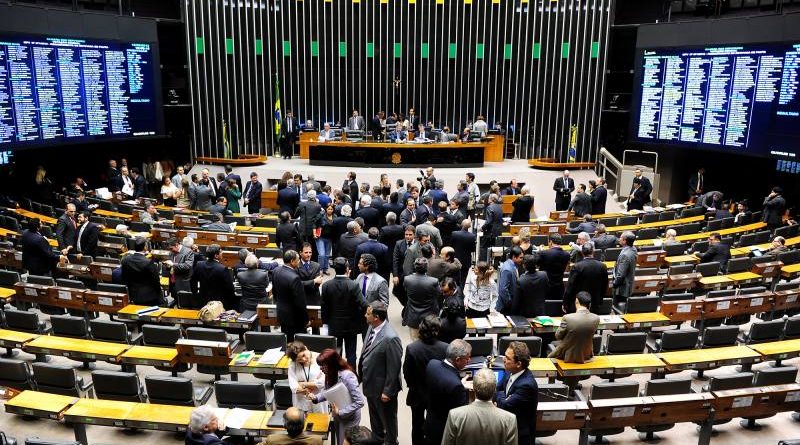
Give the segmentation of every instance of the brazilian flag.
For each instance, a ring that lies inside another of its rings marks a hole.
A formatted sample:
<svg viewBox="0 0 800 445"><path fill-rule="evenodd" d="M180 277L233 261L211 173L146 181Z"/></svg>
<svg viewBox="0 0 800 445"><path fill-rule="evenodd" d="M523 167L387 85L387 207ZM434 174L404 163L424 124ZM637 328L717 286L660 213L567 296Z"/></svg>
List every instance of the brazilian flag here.
<svg viewBox="0 0 800 445"><path fill-rule="evenodd" d="M279 144L281 143L283 138L282 125L281 106L279 80L278 77L276 72L274 85L275 89L274 118L274 129L276 140Z"/></svg>

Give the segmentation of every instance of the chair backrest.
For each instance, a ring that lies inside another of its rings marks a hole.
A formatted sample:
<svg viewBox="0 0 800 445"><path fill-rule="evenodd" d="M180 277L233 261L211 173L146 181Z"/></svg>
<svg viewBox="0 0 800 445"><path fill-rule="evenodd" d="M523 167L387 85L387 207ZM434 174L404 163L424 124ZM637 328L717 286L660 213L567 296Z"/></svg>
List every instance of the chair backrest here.
<svg viewBox="0 0 800 445"><path fill-rule="evenodd" d="M115 321L94 319L90 321L91 334L94 339L122 343L129 343L129 339L130 337L125 323Z"/></svg>
<svg viewBox="0 0 800 445"><path fill-rule="evenodd" d="M727 266L726 272L728 274L741 272L748 271L752 268L752 262L750 258L746 257L740 258L734 258L729 260Z"/></svg>
<svg viewBox="0 0 800 445"><path fill-rule="evenodd" d="M659 214L659 220L661 221L665 221L674 220L676 217L676 211L664 211Z"/></svg>
<svg viewBox="0 0 800 445"><path fill-rule="evenodd" d="M658 274L659 267L637 267L635 271L635 276L639 276L654 275Z"/></svg>
<svg viewBox="0 0 800 445"><path fill-rule="evenodd" d="M14 284L21 281L20 274L14 271L0 270L0 286L5 287L13 287Z"/></svg>
<svg viewBox="0 0 800 445"><path fill-rule="evenodd" d="M45 392L50 392L65 395L79 396L77 385L77 377L75 369L72 366L47 363L33 362L32 367L34 384L38 390Z"/></svg>
<svg viewBox="0 0 800 445"><path fill-rule="evenodd" d="M682 229L683 234L692 234L700 232L700 231L702 227L702 223L700 222L696 222L694 223L684 224L683 227L683 231Z"/></svg>
<svg viewBox="0 0 800 445"><path fill-rule="evenodd" d="M639 230L636 234L638 239L654 239L658 237L659 233L659 228L645 228Z"/></svg>
<svg viewBox="0 0 800 445"><path fill-rule="evenodd" d="M704 277L714 276L718 274L722 265L718 262L709 262L707 263L701 263L696 266L696 271Z"/></svg>
<svg viewBox="0 0 800 445"><path fill-rule="evenodd" d="M667 256L676 256L681 255L685 253L688 247L686 243L681 243L679 244L675 244L663 245L662 247L665 251Z"/></svg>
<svg viewBox="0 0 800 445"><path fill-rule="evenodd" d="M742 372L726 375L714 376L710 378L708 389L710 391L719 391L751 387L753 380L753 372Z"/></svg>
<svg viewBox="0 0 800 445"><path fill-rule="evenodd" d="M86 287L84 283L80 281L76 280L60 278L56 280L56 285L60 287L70 288L75 289L85 289Z"/></svg>
<svg viewBox="0 0 800 445"><path fill-rule="evenodd" d="M471 353L472 357L485 357L489 356L493 354L494 347L493 342L493 338L489 337L466 337L464 340L472 346L472 351Z"/></svg>
<svg viewBox="0 0 800 445"><path fill-rule="evenodd" d="M203 305L198 298L190 291L183 291L177 291L177 304L179 308L192 309L200 309Z"/></svg>
<svg viewBox="0 0 800 445"><path fill-rule="evenodd" d="M524 343L528 346L529 351L532 358L535 358L540 356L542 344L542 338L535 336L520 336L516 337L510 336L503 336L498 339L497 355L503 355L511 342L516 341Z"/></svg>
<svg viewBox="0 0 800 445"><path fill-rule="evenodd" d="M755 239L755 244L761 244L766 243L770 241L771 234L770 231L761 231L753 234Z"/></svg>
<svg viewBox="0 0 800 445"><path fill-rule="evenodd" d="M50 315L50 321L54 335L78 338L87 338L89 334L85 318L77 316L65 315Z"/></svg>
<svg viewBox="0 0 800 445"><path fill-rule="evenodd" d="M691 248L693 252L699 253L703 253L707 251L709 247L709 242L706 240L700 240L702 241L697 241L693 243Z"/></svg>
<svg viewBox="0 0 800 445"><path fill-rule="evenodd" d="M782 236L785 238L793 237L798 235L799 226L795 224L795 225L779 227L774 230L774 236Z"/></svg>
<svg viewBox="0 0 800 445"><path fill-rule="evenodd" d="M123 401L139 402L143 401L143 396L138 375L134 372L104 371L94 371L91 373L95 394L98 399L105 399Z"/></svg>
<svg viewBox="0 0 800 445"><path fill-rule="evenodd" d="M597 310L597 315L606 315L611 314L612 309L613 305L613 299L611 298L603 298L601 303Z"/></svg>
<svg viewBox="0 0 800 445"><path fill-rule="evenodd" d="M690 293L679 292L677 293L665 293L660 300L665 301L689 300L694 299L694 295Z"/></svg>
<svg viewBox="0 0 800 445"><path fill-rule="evenodd" d="M733 226L735 221L735 217L729 217L721 219L722 223L722 229L726 229L734 227Z"/></svg>
<svg viewBox="0 0 800 445"><path fill-rule="evenodd" d="M668 270L668 275L674 275L687 274L693 272L695 265L691 263L686 264L682 264L670 266Z"/></svg>
<svg viewBox="0 0 800 445"><path fill-rule="evenodd" d="M717 231L721 229L722 227L722 220L712 219L707 222L706 227L706 231L709 232Z"/></svg>
<svg viewBox="0 0 800 445"><path fill-rule="evenodd" d="M538 402L560 402L569 400L569 386L562 383L544 383L538 385Z"/></svg>
<svg viewBox="0 0 800 445"><path fill-rule="evenodd" d="M800 250L794 250L785 252L778 254L778 260L782 261L786 265L796 264L796 263L800 262Z"/></svg>
<svg viewBox="0 0 800 445"><path fill-rule="evenodd" d="M684 208L681 212L681 218L687 218L687 217L703 215L705 213L705 209L702 207L697 206L699 207L688 207Z"/></svg>
<svg viewBox="0 0 800 445"><path fill-rule="evenodd" d="M756 237L757 239L756 234L745 234L740 237L738 242L737 244L739 247L743 247L752 245L757 244Z"/></svg>
<svg viewBox="0 0 800 445"><path fill-rule="evenodd" d="M116 284L104 283L97 283L97 291L106 292L121 293L128 294L128 290L127 285Z"/></svg>
<svg viewBox="0 0 800 445"><path fill-rule="evenodd" d="M249 383L229 381L216 381L214 385L216 398L218 407L223 408L239 408L255 410L266 410L266 397L265 388L263 383Z"/></svg>
<svg viewBox="0 0 800 445"><path fill-rule="evenodd" d="M563 315L563 300L545 300L545 315L553 317L559 317Z"/></svg>
<svg viewBox="0 0 800 445"><path fill-rule="evenodd" d="M742 295L747 295L760 293L768 291L766 290L768 289L764 286L753 286L755 287L741 288L739 290L739 294Z"/></svg>
<svg viewBox="0 0 800 445"><path fill-rule="evenodd" d="M606 261L616 261L619 256L619 255L622 250L622 248L614 247L616 248L609 248L605 249L604 254L603 260Z"/></svg>
<svg viewBox="0 0 800 445"><path fill-rule="evenodd" d="M13 387L17 389L31 389L31 374L27 362L20 360L0 358L0 385Z"/></svg>
<svg viewBox="0 0 800 445"><path fill-rule="evenodd" d="M227 334L224 330L220 329L214 329L194 327L190 327L186 329L186 336L188 339L209 341L226 342L228 341Z"/></svg>
<svg viewBox="0 0 800 445"><path fill-rule="evenodd" d="M783 334L786 321L782 319L775 319L777 320L765 321L755 321L751 326L747 338L747 344L779 340Z"/></svg>
<svg viewBox="0 0 800 445"><path fill-rule="evenodd" d="M687 326L686 328L664 331L661 338L659 351L668 351L694 349L697 345L699 334L698 330Z"/></svg>
<svg viewBox="0 0 800 445"><path fill-rule="evenodd" d="M659 221L660 217L661 216L657 213L647 213L649 214L644 214L641 219L641 223L648 223L655 222Z"/></svg>
<svg viewBox="0 0 800 445"><path fill-rule="evenodd" d="M739 326L724 326L719 326L707 327L704 329L701 347L711 347L732 346L736 344L739 331Z"/></svg>
<svg viewBox="0 0 800 445"><path fill-rule="evenodd" d="M44 276L32 275L28 275L26 281L28 283L49 286L55 286L55 281L52 277Z"/></svg>
<svg viewBox="0 0 800 445"><path fill-rule="evenodd" d="M787 319L784 329L783 336L784 339L791 339L800 338L800 316L795 316Z"/></svg>
<svg viewBox="0 0 800 445"><path fill-rule="evenodd" d="M589 399L606 399L615 398L638 397L639 387L638 382L622 381L617 382L610 382L594 383L591 388L590 391Z"/></svg>
<svg viewBox="0 0 800 445"><path fill-rule="evenodd" d="M174 346L177 341L182 337L180 326L167 326L146 324L142 326L142 340L145 345L168 346Z"/></svg>
<svg viewBox="0 0 800 445"><path fill-rule="evenodd" d="M628 298L625 308L626 313L636 313L657 312L660 297L656 296L632 296Z"/></svg>
<svg viewBox="0 0 800 445"><path fill-rule="evenodd" d="M641 353L644 351L646 344L647 334L643 332L620 333L616 332L613 332L608 335L606 347L606 354L620 354Z"/></svg>
<svg viewBox="0 0 800 445"><path fill-rule="evenodd" d="M145 386L150 403L167 404L171 405L194 406L194 389L191 379L180 377L165 377L150 375L145 377Z"/></svg>
<svg viewBox="0 0 800 445"><path fill-rule="evenodd" d="M305 334L295 334L294 340L302 342L308 349L314 352L321 352L327 349L336 349L336 340L334 336Z"/></svg>
<svg viewBox="0 0 800 445"><path fill-rule="evenodd" d="M737 290L733 289L722 289L720 290L714 290L710 291L706 294L706 298L715 298L730 297L735 295Z"/></svg>
<svg viewBox="0 0 800 445"><path fill-rule="evenodd" d="M617 217L616 225L630 225L637 224L638 222L638 216L634 215L630 216Z"/></svg>
<svg viewBox="0 0 800 445"><path fill-rule="evenodd" d="M42 328L39 321L39 318L36 312L22 311L13 308L9 308L4 310L5 325L10 329L33 333L41 333Z"/></svg>
<svg viewBox="0 0 800 445"><path fill-rule="evenodd" d="M755 371L755 375L753 381L753 387L788 384L795 383L797 378L797 369L793 366L783 366L785 367L765 368Z"/></svg>
<svg viewBox="0 0 800 445"><path fill-rule="evenodd" d="M245 350L252 350L258 353L262 353L267 350L279 347L285 349L287 345L286 334L275 332L261 332L249 331L244 334Z"/></svg>
<svg viewBox="0 0 800 445"><path fill-rule="evenodd" d="M647 381L645 385L645 396L653 396L679 394L686 394L691 392L692 379L665 379L655 379Z"/></svg>
<svg viewBox="0 0 800 445"><path fill-rule="evenodd" d="M117 264L117 265L121 263L121 261L119 258L105 257L101 257L97 256L94 260L99 263L108 264ZM98 283L98 285L100 284L102 283Z"/></svg>
<svg viewBox="0 0 800 445"><path fill-rule="evenodd" d="M800 288L800 282L783 282L785 283L780 283L776 284L773 290L776 292L781 291L791 290Z"/></svg>

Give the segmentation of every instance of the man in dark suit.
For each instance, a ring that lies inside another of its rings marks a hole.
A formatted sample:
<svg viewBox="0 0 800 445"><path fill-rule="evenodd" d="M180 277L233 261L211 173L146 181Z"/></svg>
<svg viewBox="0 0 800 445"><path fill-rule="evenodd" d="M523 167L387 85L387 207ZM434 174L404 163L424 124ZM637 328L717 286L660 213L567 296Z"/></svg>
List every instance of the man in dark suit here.
<svg viewBox="0 0 800 445"><path fill-rule="evenodd" d="M403 351L400 338L391 325L387 322L388 310L387 304L381 301L372 301L368 306L365 316L369 327L366 334L358 369L362 382L363 394L367 401L373 438L381 443L394 445L398 444L398 421L397 416L398 404L397 396L402 386L400 379L402 356Z"/></svg>
<svg viewBox="0 0 800 445"><path fill-rule="evenodd" d="M627 302L627 298L631 296L633 290L635 275L637 255L637 251L634 245L636 237L632 232L626 231L620 236L620 244L623 248L616 261L613 271L613 293L616 299Z"/></svg>
<svg viewBox="0 0 800 445"><path fill-rule="evenodd" d="M501 191L501 195L518 195L521 193L521 189L518 185L518 183L516 178L512 178L509 186L505 188Z"/></svg>
<svg viewBox="0 0 800 445"><path fill-rule="evenodd" d="M451 238L453 232L460 229L461 223L466 217L464 213L458 208L458 201L452 199L449 203L449 209L445 203L440 203L440 210L437 217L436 226L440 231L443 245L450 245Z"/></svg>
<svg viewBox="0 0 800 445"><path fill-rule="evenodd" d="M485 258L488 247L494 246L496 238L501 234L503 227L503 214L502 209L499 203L500 199L498 195L493 193L488 196L489 204L486 208L485 213L485 222L481 229L483 236L481 240L481 250L479 253L479 258Z"/></svg>
<svg viewBox="0 0 800 445"><path fill-rule="evenodd" d="M469 363L471 356L471 345L462 339L456 339L451 342L447 348L445 360L438 360L434 359L429 361L425 373L425 380L429 395L424 431L429 444L440 444L441 442L448 414L452 409L468 404L468 396L460 377L459 373Z"/></svg>
<svg viewBox="0 0 800 445"><path fill-rule="evenodd" d="M424 223L424 222L428 221L430 213L433 213L432 204L432 197L429 195L424 195L421 200L421 204L416 208L415 215L415 225L419 225Z"/></svg>
<svg viewBox="0 0 800 445"><path fill-rule="evenodd" d="M593 220L591 214L585 214L583 218L583 222L582 222L577 226L573 228L568 229L568 232L578 234L576 233L586 232L587 234L591 234L595 233L596 229L596 224Z"/></svg>
<svg viewBox="0 0 800 445"><path fill-rule="evenodd" d="M633 185L629 197L628 196L627 209L628 211L633 210L643 210L644 205L648 202L649 197L650 196L646 194L646 190L643 185L641 179L637 178L633 178Z"/></svg>
<svg viewBox="0 0 800 445"><path fill-rule="evenodd" d="M418 444L425 443L424 436L424 430L425 412L430 401L426 381L426 369L429 362L433 360L445 360L448 344L437 339L442 322L434 315L428 315L421 321L419 329L419 339L407 345L405 352L405 359L403 365L403 374L408 390L405 403L412 409L412 429L411 434L412 444Z"/></svg>
<svg viewBox="0 0 800 445"><path fill-rule="evenodd" d="M405 276L403 267L407 250L413 243L415 232L414 227L409 225L404 227L404 238L396 242L394 248L392 255L392 275L393 288L392 292L401 304L404 306L406 305L407 297L403 283Z"/></svg>
<svg viewBox="0 0 800 445"><path fill-rule="evenodd" d="M110 191L114 192L119 191L118 187L116 190L116 183L115 179L120 175L120 173L117 167L117 160L111 159L108 163L108 167L106 173L106 178L108 182L108 186Z"/></svg>
<svg viewBox="0 0 800 445"><path fill-rule="evenodd" d="M518 433L518 445L534 445L535 441L536 423L538 399L538 384L528 367L532 358L528 347L524 342L512 341L504 352L505 356L504 364L505 374L499 383L497 388L496 401L497 407L512 413L516 416Z"/></svg>
<svg viewBox="0 0 800 445"><path fill-rule="evenodd" d="M708 236L709 247L704 254L698 255L700 259L700 263L716 262L720 262L720 270L722 273L726 273L728 262L731 256L730 251L730 246L726 244L721 243L721 236L719 233L715 232Z"/></svg>
<svg viewBox="0 0 800 445"><path fill-rule="evenodd" d="M356 247L355 256L355 263L356 265L363 254L372 254L377 262L377 272L383 279L388 281L391 267L390 264L391 259L389 255L389 250L387 246L378 241L379 235L379 230L375 227L371 227L368 232L368 239Z"/></svg>
<svg viewBox="0 0 800 445"><path fill-rule="evenodd" d="M130 170L131 176L133 179L133 188L134 192L133 195L133 199L147 196L147 189L146 182L144 176L140 172L138 168L135 167Z"/></svg>
<svg viewBox="0 0 800 445"><path fill-rule="evenodd" d="M305 294L307 304L312 305L320 305L320 300L319 286L323 280L320 274L320 264L312 260L312 248L310 243L304 241L300 255L300 263L297 272L302 282Z"/></svg>
<svg viewBox="0 0 800 445"><path fill-rule="evenodd" d="M394 212L388 212L385 219L386 223L380 230L380 233L378 239L380 242L388 247L388 261L392 260L396 243L403 238L404 229L402 225L396 223L397 219L397 214ZM391 264L388 264L388 268L391 270Z"/></svg>
<svg viewBox="0 0 800 445"><path fill-rule="evenodd" d="M427 314L439 314L439 301L441 294L438 281L434 278L426 275L426 272L428 263L426 258L420 257L415 260L413 266L413 273L405 277L404 284L407 297L406 306L402 315L403 325L408 326L410 331L410 338L415 341L418 337L418 328L421 321Z"/></svg>
<svg viewBox="0 0 800 445"><path fill-rule="evenodd" d="M251 172L250 176L250 180L245 186L243 195L245 204L247 207L249 214L258 214L261 207L261 196L263 189L262 185L259 180L257 172Z"/></svg>
<svg viewBox="0 0 800 445"><path fill-rule="evenodd" d="M89 256L93 258L97 255L97 248L100 229L99 225L94 223L89 220L90 214L89 212L86 212L78 214L78 220L79 228L76 238L75 251L77 254Z"/></svg>
<svg viewBox="0 0 800 445"><path fill-rule="evenodd" d="M439 215L439 203L444 202L446 206L448 202L448 197L447 193L443 189L443 183L441 180L437 180L432 186L433 188L429 191L429 195L431 198L431 212L435 215Z"/></svg>
<svg viewBox="0 0 800 445"><path fill-rule="evenodd" d="M232 215L232 213L227 207L228 202L226 196L219 196L216 200L215 204L209 209L209 213L214 214L220 214L226 216Z"/></svg>
<svg viewBox="0 0 800 445"><path fill-rule="evenodd" d="M539 252L538 262L540 270L544 271L548 274L549 287L546 300L557 300L563 298L564 287L563 280L564 274L569 261L569 254L561 248L562 239L559 233L554 233L549 236L548 244L548 248Z"/></svg>
<svg viewBox="0 0 800 445"><path fill-rule="evenodd" d="M205 251L206 261L198 261L194 266L192 278L198 285L199 290L198 295L200 304L204 305L210 301L214 300L221 301L226 309L238 310L239 304L238 299L235 294L233 280L231 275L227 269L219 260L221 248L219 244L210 244Z"/></svg>
<svg viewBox="0 0 800 445"><path fill-rule="evenodd" d="M66 205L65 212L58 218L56 227L55 236L58 242L58 247L62 254L66 254L72 249L74 249L77 235L77 223L75 219L76 213L76 208L74 204L70 203Z"/></svg>
<svg viewBox="0 0 800 445"><path fill-rule="evenodd" d="M364 334L366 328L363 314L366 310L367 304L357 283L349 278L349 265L345 258L337 257L331 262L336 277L321 284L321 310L323 323L328 325L329 335L336 337L338 349L342 350L349 364L355 368L357 355L356 348L358 334Z"/></svg>
<svg viewBox="0 0 800 445"><path fill-rule="evenodd" d="M132 304L147 306L157 306L162 303L163 297L160 282L159 268L158 264L146 257L145 246L146 248L146 239L142 237L136 237L134 244L134 252L127 255L121 260L121 275L122 283L127 285L130 299Z"/></svg>
<svg viewBox="0 0 800 445"><path fill-rule="evenodd" d="M171 285L171 292L173 296L177 296L177 292L182 291L191 291L191 282L195 261L195 252L190 248L185 246L176 238L170 238L167 243L170 253L170 258L164 262L164 265L170 269Z"/></svg>
<svg viewBox="0 0 800 445"><path fill-rule="evenodd" d="M773 187L771 193L767 196L763 202L763 221L766 223L769 230L773 230L783 225L783 215L786 209L786 202L782 194L782 188L778 187Z"/></svg>
<svg viewBox="0 0 800 445"><path fill-rule="evenodd" d="M519 277L512 302L510 314L533 318L541 315L545 315L544 303L549 287L549 282L546 272L536 270L536 256L532 255L524 255L523 262L525 273Z"/></svg>
<svg viewBox="0 0 800 445"><path fill-rule="evenodd" d="M641 199L643 202L643 204L648 204L651 200L651 196L653 189L650 179L644 176L643 175L641 170L637 168L634 171L634 179L638 179L641 185L641 189L639 192L641 195ZM629 194L633 194L634 189L633 185Z"/></svg>
<svg viewBox="0 0 800 445"><path fill-rule="evenodd" d="M279 215L279 223L276 229L275 238L275 242L279 248L283 251L293 250L296 251L300 249L301 235L295 223L291 221L290 216L288 212L281 212Z"/></svg>
<svg viewBox="0 0 800 445"><path fill-rule="evenodd" d="M605 181L603 178L599 178L593 186L593 181L589 181L591 190L590 193L592 208L591 213L594 215L604 214L606 210L607 192L608 192L605 186Z"/></svg>
<svg viewBox="0 0 800 445"><path fill-rule="evenodd" d="M367 230L372 227L379 228L380 224L381 215L379 210L371 206L372 199L370 195L365 194L361 196L360 208L356 212L356 217L361 217L364 221L364 228Z"/></svg>
<svg viewBox="0 0 800 445"><path fill-rule="evenodd" d="M354 209L358 202L359 194L359 186L356 180L356 173L352 171L347 173L347 178L344 182L342 188L342 192L350 197L352 205Z"/></svg>
<svg viewBox="0 0 800 445"><path fill-rule="evenodd" d="M596 250L604 250L608 248L617 247L619 243L619 239L615 236L607 233L606 228L604 224L598 224L595 228L595 235L592 239Z"/></svg>
<svg viewBox="0 0 800 445"><path fill-rule="evenodd" d="M41 226L39 219L33 218L28 221L27 228L23 233L20 241L22 253L22 264L24 269L28 270L29 274L49 276L60 259L66 262L66 256L57 254L50 246L46 238L39 233Z"/></svg>
<svg viewBox="0 0 800 445"><path fill-rule="evenodd" d="M705 171L703 167L698 169L697 173L692 175L689 180L688 185L688 195L689 199L695 198L703 194L705 191L704 175Z"/></svg>
<svg viewBox="0 0 800 445"><path fill-rule="evenodd" d="M289 187L285 187L277 192L277 197L276 202L281 212L287 212L291 215L295 214L295 212L300 202L300 196L293 188Z"/></svg>
<svg viewBox="0 0 800 445"><path fill-rule="evenodd" d="M574 211L575 217L581 217L592 212L591 196L586 192L586 184L579 184L575 195L569 205L567 210Z"/></svg>
<svg viewBox="0 0 800 445"><path fill-rule="evenodd" d="M300 258L297 252L293 250L287 250L283 256L283 264L273 271L273 294L277 307L277 315L281 330L287 337L287 341L292 341L296 333L305 333L309 322L304 288L297 271L300 264Z"/></svg>
<svg viewBox="0 0 800 445"><path fill-rule="evenodd" d="M522 263L523 257L523 251L517 246L513 246L509 251L507 259L501 264L499 273L498 288L498 295L496 305L496 311L506 315L510 314L513 300L517 285L519 271L519 267Z"/></svg>
<svg viewBox="0 0 800 445"><path fill-rule="evenodd" d="M281 146L281 155L283 159L290 159L293 155L294 145L298 137L299 131L297 120L294 118L292 110L287 110L284 123L285 133L284 132L285 137Z"/></svg>
<svg viewBox="0 0 800 445"><path fill-rule="evenodd" d="M471 230L472 224L470 219L464 219L461 224L461 230L452 232L450 244L453 248L455 252L455 257L462 263L461 278L459 285L463 288L467 276L472 263L472 255L475 251L476 245L476 235Z"/></svg>
<svg viewBox="0 0 800 445"><path fill-rule="evenodd" d="M317 226L321 217L321 207L317 199L315 190L309 190L307 193L307 200L299 204L295 213L298 225L298 230L301 236L304 241L313 242L314 240L314 230Z"/></svg>
<svg viewBox="0 0 800 445"><path fill-rule="evenodd" d="M565 313L571 313L576 310L574 303L578 292L583 291L587 292L592 296L591 311L597 314L608 289L608 268L604 263L594 258L594 248L591 242L587 242L581 246L581 254L583 259L574 264L570 272L566 289L563 299L563 309Z"/></svg>
<svg viewBox="0 0 800 445"><path fill-rule="evenodd" d="M358 110L354 109L353 108L351 117L348 118L347 123L347 130L354 131L361 131L365 130L365 122L363 116L360 116Z"/></svg>
<svg viewBox="0 0 800 445"><path fill-rule="evenodd" d="M421 121L418 115L416 115L414 108L410 108L407 116L406 119L408 122L408 128L412 129L416 128L420 125Z"/></svg>
<svg viewBox="0 0 800 445"><path fill-rule="evenodd" d="M426 129L424 125L421 124L416 127L415 140L428 141L433 141L436 139L436 135L431 131Z"/></svg>
<svg viewBox="0 0 800 445"><path fill-rule="evenodd" d="M337 245L338 255L344 257L348 260L350 266L351 274L356 270L356 252L359 245L367 241L367 237L362 236L361 228L357 221L352 221L347 224L347 232L340 237Z"/></svg>
<svg viewBox="0 0 800 445"><path fill-rule="evenodd" d="M226 174L225 179L225 181L228 181L232 179L236 182L239 188L239 190L243 190L243 186L241 176L235 173L233 173L233 169L230 165L226 165L224 168Z"/></svg>
<svg viewBox="0 0 800 445"><path fill-rule="evenodd" d="M553 189L556 193L555 202L557 211L565 210L569 207L571 195L575 188L574 180L569 177L569 171L565 170L562 177L557 178L554 182Z"/></svg>

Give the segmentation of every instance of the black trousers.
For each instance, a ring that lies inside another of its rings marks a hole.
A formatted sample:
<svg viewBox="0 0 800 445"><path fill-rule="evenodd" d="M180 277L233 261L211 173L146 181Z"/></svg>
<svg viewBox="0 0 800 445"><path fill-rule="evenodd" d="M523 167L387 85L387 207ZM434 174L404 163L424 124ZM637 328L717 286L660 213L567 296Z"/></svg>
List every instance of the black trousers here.
<svg viewBox="0 0 800 445"><path fill-rule="evenodd" d="M345 356L348 363L353 369L356 369L356 358L357 354L356 350L357 344L357 334L350 334L342 336L338 336L336 337L338 353Z"/></svg>
<svg viewBox="0 0 800 445"><path fill-rule="evenodd" d="M412 441L412 445L429 445L424 436L424 430L425 412L426 410L424 406L411 406L412 416L412 430L411 435Z"/></svg>

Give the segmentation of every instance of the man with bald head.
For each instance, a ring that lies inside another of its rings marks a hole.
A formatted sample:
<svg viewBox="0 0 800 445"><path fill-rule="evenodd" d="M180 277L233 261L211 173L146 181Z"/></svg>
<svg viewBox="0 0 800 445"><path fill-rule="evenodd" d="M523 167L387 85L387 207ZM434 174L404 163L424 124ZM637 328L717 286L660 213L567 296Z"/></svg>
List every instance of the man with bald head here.
<svg viewBox="0 0 800 445"><path fill-rule="evenodd" d="M77 229L76 214L76 208L74 204L70 203L66 206L65 212L58 219L56 229L56 238L58 242L58 248L64 256L65 255L74 247L76 242Z"/></svg>
<svg viewBox="0 0 800 445"><path fill-rule="evenodd" d="M283 416L283 422L286 433L269 434L259 445L322 445L322 436L313 436L304 432L305 424L305 416L304 412L295 407L289 407L285 412Z"/></svg>
<svg viewBox="0 0 800 445"><path fill-rule="evenodd" d="M555 202L557 211L567 210L570 204L572 192L575 190L575 185L574 180L570 177L570 173L568 170L564 170L562 177L557 178L554 182L553 190L556 192Z"/></svg>

